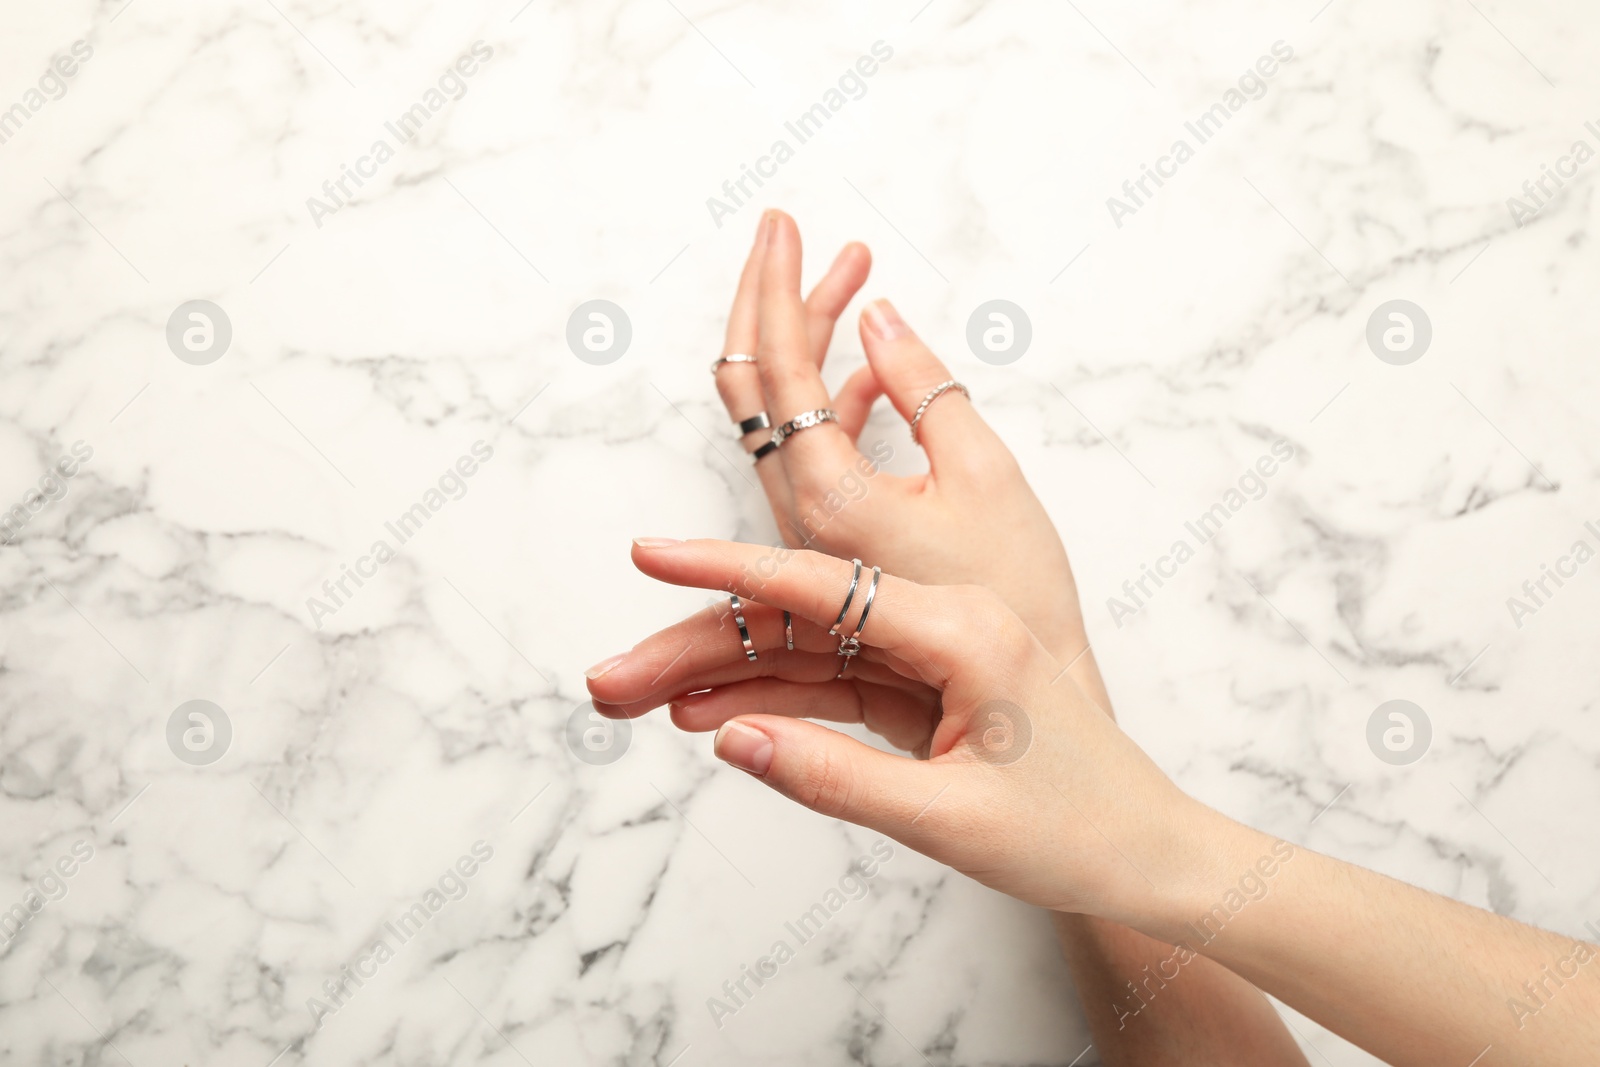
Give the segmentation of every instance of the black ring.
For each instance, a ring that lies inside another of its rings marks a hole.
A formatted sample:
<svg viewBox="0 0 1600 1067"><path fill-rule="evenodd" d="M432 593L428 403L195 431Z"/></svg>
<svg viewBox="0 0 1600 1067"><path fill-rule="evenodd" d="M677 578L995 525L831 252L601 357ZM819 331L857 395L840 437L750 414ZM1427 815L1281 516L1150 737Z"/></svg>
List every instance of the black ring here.
<svg viewBox="0 0 1600 1067"><path fill-rule="evenodd" d="M771 424L767 412L763 411L751 417L735 422L741 436L759 430L770 429Z"/></svg>

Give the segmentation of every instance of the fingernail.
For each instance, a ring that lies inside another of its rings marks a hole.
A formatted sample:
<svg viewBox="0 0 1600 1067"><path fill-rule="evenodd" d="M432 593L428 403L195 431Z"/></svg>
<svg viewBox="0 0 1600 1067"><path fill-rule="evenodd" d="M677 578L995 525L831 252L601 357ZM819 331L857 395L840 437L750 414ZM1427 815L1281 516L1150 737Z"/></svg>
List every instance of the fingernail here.
<svg viewBox="0 0 1600 1067"><path fill-rule="evenodd" d="M730 721L719 728L714 741L715 755L732 766L758 776L764 776L770 767L773 751L773 743L768 735L735 721Z"/></svg>
<svg viewBox="0 0 1600 1067"><path fill-rule="evenodd" d="M637 546L643 548L664 548L682 544L681 540L672 538L654 537L641 537L634 539L633 543Z"/></svg>
<svg viewBox="0 0 1600 1067"><path fill-rule="evenodd" d="M597 679L615 668L627 658L627 653L615 655L599 662L585 671L586 677L591 680Z"/></svg>
<svg viewBox="0 0 1600 1067"><path fill-rule="evenodd" d="M867 305L865 312L869 327L880 339L887 341L894 340L908 333L908 328L892 305L886 299L878 299Z"/></svg>

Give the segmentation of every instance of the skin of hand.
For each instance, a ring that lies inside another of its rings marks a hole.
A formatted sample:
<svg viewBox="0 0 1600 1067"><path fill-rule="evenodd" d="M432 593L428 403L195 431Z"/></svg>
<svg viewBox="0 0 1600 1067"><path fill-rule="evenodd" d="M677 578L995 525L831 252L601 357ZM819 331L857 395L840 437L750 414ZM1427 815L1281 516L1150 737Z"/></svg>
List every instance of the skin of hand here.
<svg viewBox="0 0 1600 1067"><path fill-rule="evenodd" d="M1206 956L1232 969L1353 1042L1399 1066L1445 1063L1592 1064L1600 1047L1600 950L1414 889L1240 826L1185 795L1075 686L1058 680L1060 665L994 592L978 586L923 586L884 574L856 655L839 678L838 637L829 635L851 579L852 565L818 553L707 541L639 539L632 555L640 571L663 582L738 593L759 659L752 663L716 606L652 636L590 677L596 707L631 716L692 692L696 706L726 720L715 738L718 756L808 808L879 831L1008 895L1051 909L1108 918L1174 947L1156 985L1183 983L1187 969ZM806 719L860 722L927 759L913 760L880 751ZM782 609L792 612L795 651L786 651ZM1532 1005L1520 1013L1507 1009L1512 996ZM843 627L853 631L861 598Z"/></svg>
<svg viewBox="0 0 1600 1067"><path fill-rule="evenodd" d="M961 393L949 390L929 406L917 429L931 466L928 474L901 478L880 472L866 481L867 492L834 511L825 499L866 461L855 445L876 398L885 394L908 423L930 388L954 377L884 299L867 305L859 329L868 362L831 399L819 373L838 317L866 279L871 255L863 244L847 245L807 300L800 299L801 243L795 221L780 211L764 214L730 312L724 353L756 353L757 364L726 364L716 373L719 393L735 421L765 409L775 426L804 410L834 407L841 422L807 431L755 465L786 544L809 547L845 558L858 556L917 581L985 585L1001 595L1063 663L1078 659L1087 647L1073 576L1060 538L1009 450ZM767 432L757 431L746 444L758 444Z"/></svg>
<svg viewBox="0 0 1600 1067"><path fill-rule="evenodd" d="M875 401L885 394L908 423L931 388L954 377L885 299L867 305L858 329L868 362L832 398L842 433L826 425L807 432L838 437L834 445L812 447L800 458L791 445L756 462L757 470L785 543L848 558L859 557L915 581L982 585L998 593L1063 665L1069 678L1109 716L1112 703L1089 645L1067 552L1045 510L1005 445L960 392L948 391L929 406L917 429L931 466L928 474L899 478L880 471L866 483L867 491L836 511L825 506L826 496L865 461L855 445ZM1147 1002L1135 999L1139 1025L1129 1026L1127 985L1170 956L1171 947L1104 920L1058 913L1054 922L1104 1062L1110 1065L1300 1065L1306 1062L1273 1008L1250 984L1206 960L1196 962L1181 993ZM717 388L734 422L766 410L776 425L804 408L782 406L793 393L807 406L828 406L820 372L839 318L867 279L871 255L862 243L847 244L804 302L800 301L801 236L791 217L773 210L762 217L730 311L723 353L758 354L758 364L728 364L717 371ZM672 706L673 722L686 730L712 730L723 722L707 708L685 703ZM767 437L758 430L745 440L750 449Z"/></svg>

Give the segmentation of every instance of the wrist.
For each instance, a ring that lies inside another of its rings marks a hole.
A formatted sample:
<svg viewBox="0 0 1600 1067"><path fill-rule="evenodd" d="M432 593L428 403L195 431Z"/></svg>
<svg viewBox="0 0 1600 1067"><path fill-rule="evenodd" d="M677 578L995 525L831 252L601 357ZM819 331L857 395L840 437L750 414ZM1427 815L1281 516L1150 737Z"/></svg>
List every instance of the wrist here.
<svg viewBox="0 0 1600 1067"><path fill-rule="evenodd" d="M1129 925L1168 944L1183 944L1198 954L1233 916L1264 897L1298 850L1294 846L1243 825L1184 795L1183 804L1172 819L1165 820L1164 853L1170 860L1151 876L1157 883L1152 906Z"/></svg>

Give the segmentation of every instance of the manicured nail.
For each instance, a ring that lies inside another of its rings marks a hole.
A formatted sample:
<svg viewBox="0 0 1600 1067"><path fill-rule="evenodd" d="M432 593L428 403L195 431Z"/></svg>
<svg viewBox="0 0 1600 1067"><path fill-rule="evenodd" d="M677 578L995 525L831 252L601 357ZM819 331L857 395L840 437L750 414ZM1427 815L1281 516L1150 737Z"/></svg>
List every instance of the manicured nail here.
<svg viewBox="0 0 1600 1067"><path fill-rule="evenodd" d="M664 548L682 544L681 540L672 538L654 537L642 537L634 539L634 545L643 548Z"/></svg>
<svg viewBox="0 0 1600 1067"><path fill-rule="evenodd" d="M586 677L591 680L598 679L622 663L627 657L627 653L615 655L599 662L585 671Z"/></svg>
<svg viewBox="0 0 1600 1067"><path fill-rule="evenodd" d="M730 721L719 728L714 741L714 750L717 757L737 768L758 776L765 776L770 766L773 753L773 743L768 735L735 721Z"/></svg>
<svg viewBox="0 0 1600 1067"><path fill-rule="evenodd" d="M887 341L895 340L909 332L906 325L892 305L886 299L878 299L867 305L865 313L869 327L880 339Z"/></svg>

